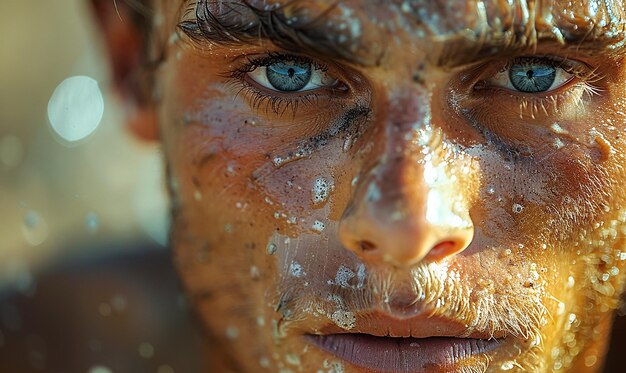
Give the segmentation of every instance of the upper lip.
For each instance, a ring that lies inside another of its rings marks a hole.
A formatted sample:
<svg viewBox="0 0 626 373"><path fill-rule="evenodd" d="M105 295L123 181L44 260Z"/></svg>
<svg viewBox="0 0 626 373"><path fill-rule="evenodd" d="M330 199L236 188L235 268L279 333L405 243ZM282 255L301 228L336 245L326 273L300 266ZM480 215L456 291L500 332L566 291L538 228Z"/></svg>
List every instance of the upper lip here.
<svg viewBox="0 0 626 373"><path fill-rule="evenodd" d="M407 317L398 316L379 311L370 311L372 312L359 313L356 319L354 328L346 329L340 327L332 323L328 323L320 328L315 332L310 334L327 335L332 334L355 333L367 334L382 337L410 337L417 338L440 337L452 337L476 339L487 339L500 338L505 336L503 332L493 331L469 331L467 325L461 321L451 318L436 316L431 316L430 313L423 312Z"/></svg>

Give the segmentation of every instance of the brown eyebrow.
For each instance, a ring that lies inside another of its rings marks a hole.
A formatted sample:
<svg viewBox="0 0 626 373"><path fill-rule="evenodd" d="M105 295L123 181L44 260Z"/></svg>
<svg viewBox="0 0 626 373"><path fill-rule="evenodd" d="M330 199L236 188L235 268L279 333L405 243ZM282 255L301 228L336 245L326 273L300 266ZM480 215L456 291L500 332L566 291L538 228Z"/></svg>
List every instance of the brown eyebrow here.
<svg viewBox="0 0 626 373"><path fill-rule="evenodd" d="M281 5L258 7L251 4L249 0L237 0L213 2L209 0L199 0L195 2L195 18L181 22L178 27L192 39L227 46L256 45L261 40L269 40L279 47L289 51L342 60L364 66L379 65L384 53L384 48L373 55L371 48L365 52L357 39L350 41L354 47L349 48L327 26L327 17L338 3L330 5L316 17L311 19L306 17L307 9L298 6L299 0L291 0ZM579 20L575 27L566 21L556 25L535 26L531 37L520 30L529 25L509 25L507 30L504 25L499 29L488 27L478 32L467 29L459 33L442 37L438 35L430 36L433 53L429 53L430 63L447 68L455 68L499 56L508 56L530 51L544 44L559 47L567 54L568 51L593 55L623 56L626 48L626 21L612 17L616 24L600 27L591 19ZM193 6L188 10L193 12Z"/></svg>
<svg viewBox="0 0 626 373"><path fill-rule="evenodd" d="M315 18L309 19L305 16L306 8L299 8L296 0L287 1L284 5L261 8L253 6L246 0L223 1L213 7L220 7L219 11L212 11L210 0L198 0L195 9L195 19L180 22L178 26L186 34L193 39L199 41L208 41L217 45L232 46L251 44L258 44L260 39L270 40L279 47L291 51L345 60L362 65L370 65L362 56L348 50L344 45L340 45L333 39L337 37L324 28L327 14L331 12L338 3L329 6ZM290 17L284 15L289 8Z"/></svg>

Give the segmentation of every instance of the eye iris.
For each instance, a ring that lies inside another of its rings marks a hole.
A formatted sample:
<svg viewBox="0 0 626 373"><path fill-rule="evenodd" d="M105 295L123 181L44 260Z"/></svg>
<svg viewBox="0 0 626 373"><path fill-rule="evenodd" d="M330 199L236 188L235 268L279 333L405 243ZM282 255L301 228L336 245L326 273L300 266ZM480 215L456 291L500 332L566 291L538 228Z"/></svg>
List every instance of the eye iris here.
<svg viewBox="0 0 626 373"><path fill-rule="evenodd" d="M514 63L509 70L509 78L513 87L522 92L530 93L545 92L552 86L556 78L556 68L548 64L542 63Z"/></svg>
<svg viewBox="0 0 626 373"><path fill-rule="evenodd" d="M274 88L280 91L287 91L289 92L298 91L305 87L309 82L311 78L312 70L310 63L286 62L278 62L268 65L266 71L267 79Z"/></svg>

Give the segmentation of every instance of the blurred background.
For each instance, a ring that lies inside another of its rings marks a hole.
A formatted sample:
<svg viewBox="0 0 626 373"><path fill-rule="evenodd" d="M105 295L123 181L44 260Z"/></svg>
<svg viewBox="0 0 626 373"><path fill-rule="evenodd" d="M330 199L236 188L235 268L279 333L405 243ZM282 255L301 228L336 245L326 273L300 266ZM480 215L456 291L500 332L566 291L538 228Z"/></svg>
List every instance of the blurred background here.
<svg viewBox="0 0 626 373"><path fill-rule="evenodd" d="M124 109L113 93L99 36L94 27L86 0L1 0L0 5L0 368L0 373L49 372L117 373L122 372L191 373L199 371L199 333L180 290L165 247L167 232L167 207L158 145L138 142L124 128ZM624 317L618 317L606 371L620 371L626 328Z"/></svg>
<svg viewBox="0 0 626 373"><path fill-rule="evenodd" d="M105 58L85 0L3 0L0 4L0 44L2 48L0 63L0 207L0 283L27 287L29 271L38 269L72 250L99 249L114 250L128 245L110 245L111 240L126 243L151 240L164 245L166 234L166 204L161 179L161 165L157 145L138 142L125 131L122 112L109 84ZM55 128L52 123L75 118L86 113L91 115L80 128L72 128L62 122ZM103 104L101 120L97 117L99 96ZM51 101L56 89L56 101Z"/></svg>
<svg viewBox="0 0 626 373"><path fill-rule="evenodd" d="M139 142L124 129L124 109L111 90L106 60L86 0L1 0L0 6L0 372L87 372L91 373L146 372L168 373L197 371L197 328L193 325L165 247L167 232L167 203L162 180L162 169L158 145Z"/></svg>

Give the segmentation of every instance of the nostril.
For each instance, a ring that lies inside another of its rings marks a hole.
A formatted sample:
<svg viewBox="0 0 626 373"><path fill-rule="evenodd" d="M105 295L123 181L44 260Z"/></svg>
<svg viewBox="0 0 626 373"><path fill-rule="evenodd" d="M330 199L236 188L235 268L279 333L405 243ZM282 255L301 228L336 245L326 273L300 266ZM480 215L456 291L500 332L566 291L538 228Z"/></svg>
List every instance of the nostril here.
<svg viewBox="0 0 626 373"><path fill-rule="evenodd" d="M442 241L444 242L440 242L434 246L431 250L429 254L430 255L437 258L438 257L443 257L448 255L455 249L456 245L454 241Z"/></svg>
<svg viewBox="0 0 626 373"><path fill-rule="evenodd" d="M376 249L376 245L375 244L371 242L366 240L363 240L358 242L358 245L361 250L361 251L365 252L372 251Z"/></svg>

